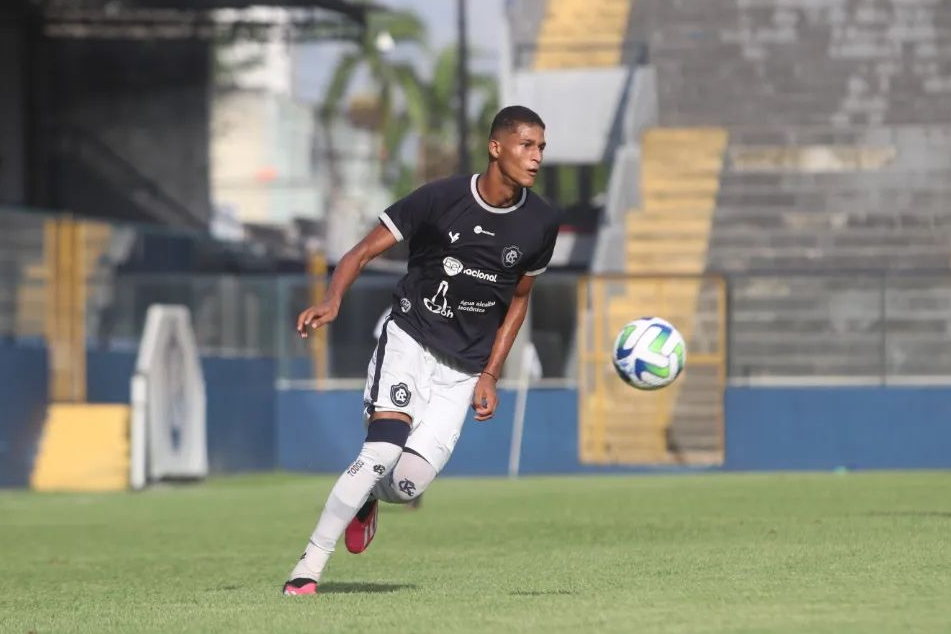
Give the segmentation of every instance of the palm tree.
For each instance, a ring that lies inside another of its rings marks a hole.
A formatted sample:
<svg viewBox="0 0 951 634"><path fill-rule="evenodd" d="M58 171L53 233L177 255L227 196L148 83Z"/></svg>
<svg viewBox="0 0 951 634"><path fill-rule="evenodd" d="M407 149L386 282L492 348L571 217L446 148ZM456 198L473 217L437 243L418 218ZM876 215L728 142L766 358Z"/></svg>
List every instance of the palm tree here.
<svg viewBox="0 0 951 634"><path fill-rule="evenodd" d="M455 173L458 169L458 130L457 126L458 50L451 44L437 54L429 80L414 78L409 82L420 90L407 91L406 109L397 116L397 121L414 124L412 131L419 134L415 168L401 165L395 194L402 196L418 184ZM472 101L478 105L478 115L468 120L469 153L474 166L480 164L485 159L485 134L498 107L498 90L496 78L487 74L470 72L468 79ZM393 136L385 146L396 157L410 130L406 126L394 127Z"/></svg>
<svg viewBox="0 0 951 634"><path fill-rule="evenodd" d="M330 133L334 121L345 107L352 81L362 67L367 69L375 89L374 100L357 105L357 110L350 113L356 123L379 132L383 140L384 158L392 156L411 126L418 127L422 126L421 111L413 105L394 116L394 104L401 97L402 101L417 103L420 92L411 64L393 60L387 53L398 44L410 44L425 49L426 36L425 25L414 13L406 11L388 11L384 12L372 12L368 15L367 26L357 49L345 54L335 68L320 110L320 117L328 144L330 168L333 182L338 182Z"/></svg>
<svg viewBox="0 0 951 634"><path fill-rule="evenodd" d="M424 52L426 48L425 24L410 11L371 12L359 48L344 55L335 68L320 111L320 117L328 144L331 182L339 182L330 132L334 121L346 106L351 122L380 134L384 178L398 196L404 195L422 182L454 173L458 164L456 107L458 50L454 45L447 46L437 54L428 79L421 78L411 63L394 59L387 53L399 44L413 45ZM497 80L490 75L470 72L469 81L472 102L479 105L478 115L470 123L470 152L477 158L476 165L484 159L484 135L497 108ZM370 99L353 99L346 103L353 79L361 68L368 69L375 91ZM418 139L415 166L407 164L403 157L404 144L411 138Z"/></svg>

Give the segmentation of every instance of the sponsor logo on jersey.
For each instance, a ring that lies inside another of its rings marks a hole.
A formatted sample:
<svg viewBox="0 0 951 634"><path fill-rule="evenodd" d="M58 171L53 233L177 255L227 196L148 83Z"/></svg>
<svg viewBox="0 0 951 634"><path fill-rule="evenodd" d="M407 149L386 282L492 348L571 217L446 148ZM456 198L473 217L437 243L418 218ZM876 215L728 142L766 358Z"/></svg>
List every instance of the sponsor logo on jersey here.
<svg viewBox="0 0 951 634"><path fill-rule="evenodd" d="M497 280L497 273L487 273L477 269L467 268L462 272L466 275L478 279L495 283Z"/></svg>
<svg viewBox="0 0 951 634"><path fill-rule="evenodd" d="M502 263L506 268L510 268L516 265L522 257L522 253L516 244L506 247L502 251L501 257Z"/></svg>
<svg viewBox="0 0 951 634"><path fill-rule="evenodd" d="M473 230L475 234L484 234L490 236L495 236L495 233L485 230L480 226L482 225L476 225Z"/></svg>
<svg viewBox="0 0 951 634"><path fill-rule="evenodd" d="M411 393L406 384L401 382L392 386L391 385L390 394L391 401L396 405L400 407L405 407L410 401L411 397Z"/></svg>
<svg viewBox="0 0 951 634"><path fill-rule="evenodd" d="M412 305L410 300L407 298L402 298L400 301L400 308L403 313L408 313L411 309Z"/></svg>
<svg viewBox="0 0 951 634"><path fill-rule="evenodd" d="M447 280L441 280L435 293L431 298L427 297L423 301L424 306L430 311L443 317L452 318L454 314L450 307L446 294L449 286Z"/></svg>
<svg viewBox="0 0 951 634"><path fill-rule="evenodd" d="M444 257L443 264L444 270L448 276L454 276L461 272L464 267L461 261L453 257Z"/></svg>
<svg viewBox="0 0 951 634"><path fill-rule="evenodd" d="M462 300L457 307L457 310L475 313L485 313L489 307L490 308L497 303L493 300L476 301L468 300Z"/></svg>

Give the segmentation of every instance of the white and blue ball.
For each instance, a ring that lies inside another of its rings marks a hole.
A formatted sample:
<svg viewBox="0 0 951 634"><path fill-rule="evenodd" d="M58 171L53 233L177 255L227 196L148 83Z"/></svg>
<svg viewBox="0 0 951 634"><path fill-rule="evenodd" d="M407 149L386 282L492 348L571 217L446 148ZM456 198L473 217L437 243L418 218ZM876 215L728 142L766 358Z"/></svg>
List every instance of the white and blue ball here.
<svg viewBox="0 0 951 634"><path fill-rule="evenodd" d="M633 387L644 390L655 390L671 384L682 372L686 359L686 345L682 335L673 325L662 319L654 317L643 317L627 323L616 338L612 354L613 365L621 379Z"/></svg>

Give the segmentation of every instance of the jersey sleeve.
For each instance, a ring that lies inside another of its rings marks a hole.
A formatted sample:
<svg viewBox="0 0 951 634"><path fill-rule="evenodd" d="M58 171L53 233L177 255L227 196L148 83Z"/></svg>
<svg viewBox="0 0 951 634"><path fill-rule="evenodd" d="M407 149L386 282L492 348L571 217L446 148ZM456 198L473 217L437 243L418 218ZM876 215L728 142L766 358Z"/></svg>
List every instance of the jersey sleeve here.
<svg viewBox="0 0 951 634"><path fill-rule="evenodd" d="M405 197L397 201L379 215L379 219L390 231L399 242L409 239L431 215L433 206L433 196L430 186L422 186Z"/></svg>
<svg viewBox="0 0 951 634"><path fill-rule="evenodd" d="M556 241L558 230L558 226L556 223L547 233L543 248L528 264L524 274L530 276L537 276L545 271L552 257Z"/></svg>

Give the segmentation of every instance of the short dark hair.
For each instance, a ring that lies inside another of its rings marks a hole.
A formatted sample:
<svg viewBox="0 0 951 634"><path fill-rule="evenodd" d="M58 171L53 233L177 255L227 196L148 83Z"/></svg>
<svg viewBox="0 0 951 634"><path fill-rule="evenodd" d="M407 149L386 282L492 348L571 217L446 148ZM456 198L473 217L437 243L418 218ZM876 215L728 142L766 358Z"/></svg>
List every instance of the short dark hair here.
<svg viewBox="0 0 951 634"><path fill-rule="evenodd" d="M523 106L516 105L512 106L508 106L499 111L493 120L489 134L490 138L494 137L498 131L504 130L514 132L520 124L536 125L540 127L544 130L546 126L540 116L532 110Z"/></svg>

